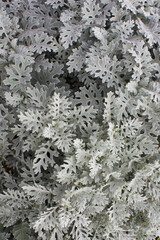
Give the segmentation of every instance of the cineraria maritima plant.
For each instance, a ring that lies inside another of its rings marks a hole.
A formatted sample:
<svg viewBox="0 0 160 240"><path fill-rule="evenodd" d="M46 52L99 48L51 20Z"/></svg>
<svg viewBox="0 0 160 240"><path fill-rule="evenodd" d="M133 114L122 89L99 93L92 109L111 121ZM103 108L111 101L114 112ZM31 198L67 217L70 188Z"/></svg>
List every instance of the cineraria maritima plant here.
<svg viewBox="0 0 160 240"><path fill-rule="evenodd" d="M160 0L22 0L0 0L0 134L0 240L132 240L152 240L160 235L160 121Z"/></svg>

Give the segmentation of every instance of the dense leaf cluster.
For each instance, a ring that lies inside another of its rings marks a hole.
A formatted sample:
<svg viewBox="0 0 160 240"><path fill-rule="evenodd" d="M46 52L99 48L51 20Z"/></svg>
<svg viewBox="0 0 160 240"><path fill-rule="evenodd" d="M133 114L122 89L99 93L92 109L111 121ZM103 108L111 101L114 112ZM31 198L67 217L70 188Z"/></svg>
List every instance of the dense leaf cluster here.
<svg viewBox="0 0 160 240"><path fill-rule="evenodd" d="M160 4L159 0L16 0L0 0L0 224L0 240L132 240L152 240L160 235L160 158L160 61L159 57L160 49Z"/></svg>

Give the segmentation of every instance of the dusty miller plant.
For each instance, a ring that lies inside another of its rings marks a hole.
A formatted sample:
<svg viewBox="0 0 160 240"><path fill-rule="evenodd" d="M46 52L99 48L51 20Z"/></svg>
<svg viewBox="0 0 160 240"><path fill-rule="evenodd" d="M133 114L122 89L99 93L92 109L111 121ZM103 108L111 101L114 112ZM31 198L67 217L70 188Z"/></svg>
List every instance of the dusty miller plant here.
<svg viewBox="0 0 160 240"><path fill-rule="evenodd" d="M160 235L160 153L159 149L160 141L160 67L159 63L160 43L160 0L36 0L0 0L0 151L0 240L132 240L151 240Z"/></svg>

